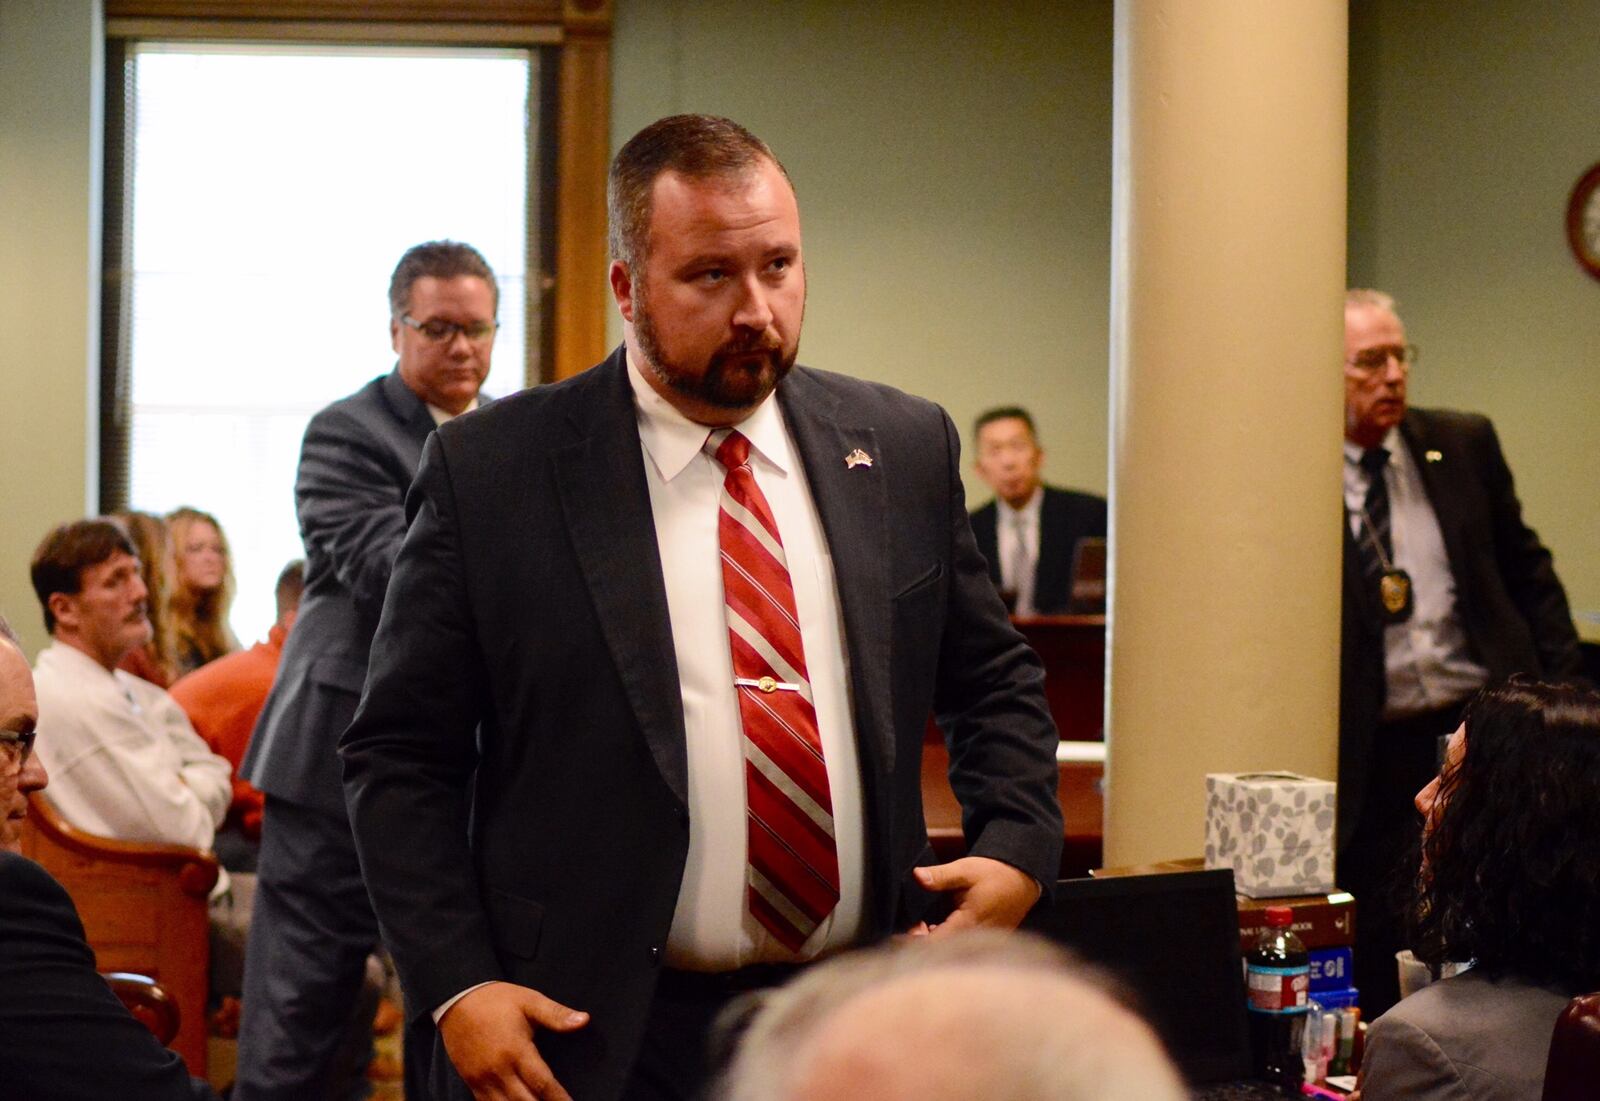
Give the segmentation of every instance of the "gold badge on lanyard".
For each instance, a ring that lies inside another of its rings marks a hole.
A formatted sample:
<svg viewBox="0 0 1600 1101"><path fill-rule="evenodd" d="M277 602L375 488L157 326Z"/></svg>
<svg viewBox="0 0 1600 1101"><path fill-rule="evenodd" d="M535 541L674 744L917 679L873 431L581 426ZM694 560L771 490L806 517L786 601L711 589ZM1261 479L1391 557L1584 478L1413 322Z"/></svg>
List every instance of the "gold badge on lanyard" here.
<svg viewBox="0 0 1600 1101"><path fill-rule="evenodd" d="M1412 583L1408 573L1401 569L1392 568L1384 572L1379 579L1379 595L1386 623L1398 623L1409 619L1413 609L1413 592Z"/></svg>

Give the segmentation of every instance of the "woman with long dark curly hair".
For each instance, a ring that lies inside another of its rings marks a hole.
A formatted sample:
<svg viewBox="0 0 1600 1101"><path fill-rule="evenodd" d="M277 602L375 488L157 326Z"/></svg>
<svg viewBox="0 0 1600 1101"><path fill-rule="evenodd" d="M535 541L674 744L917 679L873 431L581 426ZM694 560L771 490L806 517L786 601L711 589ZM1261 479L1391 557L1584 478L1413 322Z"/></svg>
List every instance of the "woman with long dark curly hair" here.
<svg viewBox="0 0 1600 1101"><path fill-rule="evenodd" d="M240 647L227 622L234 593L234 582L230 550L216 517L189 507L180 507L167 515L173 562L168 608L174 648L174 678L181 676L206 663Z"/></svg>
<svg viewBox="0 0 1600 1101"><path fill-rule="evenodd" d="M1371 1026L1363 1078L1362 1100L1453 1098L1539 1101L1553 1024L1571 996L1600 990L1600 695L1585 689L1517 678L1481 692L1450 739L1442 772L1415 800L1424 820L1422 855L1413 910L1411 943L1418 958L1436 969L1448 962L1471 964L1465 972L1434 983L1398 1004Z"/></svg>

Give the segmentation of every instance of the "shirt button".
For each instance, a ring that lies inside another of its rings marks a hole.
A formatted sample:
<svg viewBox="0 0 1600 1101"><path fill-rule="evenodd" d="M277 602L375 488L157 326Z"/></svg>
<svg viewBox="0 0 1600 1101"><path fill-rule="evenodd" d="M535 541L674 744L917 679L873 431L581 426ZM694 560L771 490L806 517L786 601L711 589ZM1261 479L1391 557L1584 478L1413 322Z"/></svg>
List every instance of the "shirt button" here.
<svg viewBox="0 0 1600 1101"><path fill-rule="evenodd" d="M660 959L661 951L660 946L651 946L649 949L649 956L652 963L658 963Z"/></svg>

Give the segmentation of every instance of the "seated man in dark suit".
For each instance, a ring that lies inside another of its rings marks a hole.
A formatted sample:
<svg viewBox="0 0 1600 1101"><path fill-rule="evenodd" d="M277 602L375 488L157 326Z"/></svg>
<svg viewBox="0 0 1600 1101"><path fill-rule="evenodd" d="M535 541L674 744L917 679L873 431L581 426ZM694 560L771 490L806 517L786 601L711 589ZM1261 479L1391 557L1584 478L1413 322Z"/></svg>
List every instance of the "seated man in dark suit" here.
<svg viewBox="0 0 1600 1101"><path fill-rule="evenodd" d="M44 869L20 855L20 836L29 794L47 785L46 771L32 748L37 709L31 673L8 624L0 617L0 1090L7 1098L99 1099L113 1097L135 1101L190 1101L216 1097L204 1083L189 1077L179 1056L166 1049L124 1008L98 973L75 908L65 890Z"/></svg>
<svg viewBox="0 0 1600 1101"><path fill-rule="evenodd" d="M1045 451L1039 446L1031 414L1021 407L1001 407L982 413L975 422L975 472L995 491L997 499L971 513L971 526L979 547L989 564L989 573L1016 616L1062 614L1070 611L1073 556L1080 539L1105 537L1107 530L1107 504L1103 497L1044 485L1039 477Z"/></svg>

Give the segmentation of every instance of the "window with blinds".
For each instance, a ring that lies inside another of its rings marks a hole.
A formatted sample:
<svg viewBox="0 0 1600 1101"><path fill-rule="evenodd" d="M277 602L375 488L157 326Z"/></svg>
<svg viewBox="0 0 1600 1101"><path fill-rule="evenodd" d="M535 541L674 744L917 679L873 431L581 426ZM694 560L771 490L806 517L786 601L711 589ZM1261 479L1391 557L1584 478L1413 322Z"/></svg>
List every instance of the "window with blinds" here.
<svg viewBox="0 0 1600 1101"><path fill-rule="evenodd" d="M537 156L537 52L525 49L209 45L130 41L113 43L108 84L102 406L102 507L165 512L184 503L217 514L231 545L237 589L231 625L245 644L264 635L274 616L272 583L284 563L302 554L292 496L300 439L311 414L393 367L386 297L391 270L406 247L447 237L477 246L495 270L500 287L499 332L485 392L502 396L538 377L537 293L529 293L527 272L538 269L532 160Z"/></svg>

